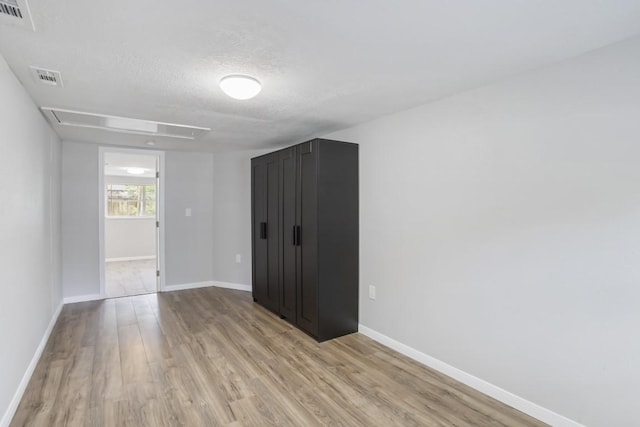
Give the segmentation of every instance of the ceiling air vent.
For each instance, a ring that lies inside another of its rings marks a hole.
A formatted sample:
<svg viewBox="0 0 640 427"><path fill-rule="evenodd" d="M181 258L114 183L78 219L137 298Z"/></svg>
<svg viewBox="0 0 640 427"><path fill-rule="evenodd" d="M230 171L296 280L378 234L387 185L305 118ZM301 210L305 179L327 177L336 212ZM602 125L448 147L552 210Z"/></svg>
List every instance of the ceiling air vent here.
<svg viewBox="0 0 640 427"><path fill-rule="evenodd" d="M16 18L23 19L22 13L18 5L16 0L5 0L0 3L0 12L5 14Z"/></svg>
<svg viewBox="0 0 640 427"><path fill-rule="evenodd" d="M35 31L32 18L28 7L27 0L0 0L0 24L7 24L26 28Z"/></svg>
<svg viewBox="0 0 640 427"><path fill-rule="evenodd" d="M37 67L31 66L30 68L32 72L34 79L38 82L44 84L53 86L62 87L63 85L61 76L60 72L52 70L45 69Z"/></svg>
<svg viewBox="0 0 640 427"><path fill-rule="evenodd" d="M41 107L45 114L54 125L63 126L98 129L115 132L153 136L187 139L195 139L201 135L212 129L208 128L168 123L99 114L45 107Z"/></svg>

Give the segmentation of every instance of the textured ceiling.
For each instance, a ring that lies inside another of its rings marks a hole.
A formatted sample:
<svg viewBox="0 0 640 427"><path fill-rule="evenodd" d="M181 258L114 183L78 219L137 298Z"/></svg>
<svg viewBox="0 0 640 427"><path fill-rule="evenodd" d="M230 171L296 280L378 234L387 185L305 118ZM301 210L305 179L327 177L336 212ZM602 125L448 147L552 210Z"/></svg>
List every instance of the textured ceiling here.
<svg viewBox="0 0 640 427"><path fill-rule="evenodd" d="M545 65L633 36L640 32L640 0L400 0L396 1L364 0L262 0L224 1L186 0L178 2L142 0L123 3L65 0L57 1L29 0L36 32L0 24L0 51L38 105L206 127L213 131L195 141L156 139L156 148L176 148L206 150L276 146L327 133ZM240 73L254 76L263 82L263 91L251 101L237 101L224 96L217 84L223 75ZM148 138L100 131L56 128L62 138L142 147ZM35 84L29 70L30 64L62 72L64 89Z"/></svg>
<svg viewBox="0 0 640 427"><path fill-rule="evenodd" d="M155 177L156 165L156 156L143 155L117 152L106 152L104 155L104 159L105 163L104 170L105 175L111 176L133 176L125 171L128 168L141 168L145 169L145 173L140 175L132 175L134 176L151 177Z"/></svg>

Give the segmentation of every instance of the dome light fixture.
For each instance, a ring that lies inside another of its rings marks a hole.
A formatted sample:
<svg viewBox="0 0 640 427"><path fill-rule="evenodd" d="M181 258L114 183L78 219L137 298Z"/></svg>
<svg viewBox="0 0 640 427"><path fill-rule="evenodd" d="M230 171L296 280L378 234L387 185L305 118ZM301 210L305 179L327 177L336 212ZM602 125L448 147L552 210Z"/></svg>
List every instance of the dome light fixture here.
<svg viewBox="0 0 640 427"><path fill-rule="evenodd" d="M221 79L220 83L220 87L223 91L226 94L230 97L239 100L246 100L255 97L262 89L261 83L256 79L248 76L240 75L230 75Z"/></svg>

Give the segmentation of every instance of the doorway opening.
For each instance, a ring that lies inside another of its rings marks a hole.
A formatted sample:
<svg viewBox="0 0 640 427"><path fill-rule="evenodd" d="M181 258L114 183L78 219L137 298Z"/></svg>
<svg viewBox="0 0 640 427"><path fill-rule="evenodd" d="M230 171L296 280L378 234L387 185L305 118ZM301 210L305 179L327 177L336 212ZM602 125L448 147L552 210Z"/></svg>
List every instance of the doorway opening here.
<svg viewBox="0 0 640 427"><path fill-rule="evenodd" d="M164 153L155 151L112 148L100 147L100 154L100 253L101 295L105 298L110 298L153 293L163 290L163 237L162 228L163 206L163 191L162 172L164 161Z"/></svg>

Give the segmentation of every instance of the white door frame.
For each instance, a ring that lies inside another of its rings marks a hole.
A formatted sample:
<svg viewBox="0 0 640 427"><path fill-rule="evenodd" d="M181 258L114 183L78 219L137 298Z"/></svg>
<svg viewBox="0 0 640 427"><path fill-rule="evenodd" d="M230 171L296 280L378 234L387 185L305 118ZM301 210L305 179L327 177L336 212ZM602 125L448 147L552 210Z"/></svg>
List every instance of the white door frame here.
<svg viewBox="0 0 640 427"><path fill-rule="evenodd" d="M98 182L99 202L99 261L100 283L100 294L102 299L106 298L105 279L105 215L106 197L104 177L104 163L105 153L122 153L148 155L157 156L158 161L159 181L159 188L156 192L157 203L156 220L159 221L159 238L157 244L157 248L158 256L157 263L160 273L157 292L161 292L165 290L165 268L166 264L165 259L165 229L164 225L165 213L164 197L165 183L165 178L164 174L165 166L165 152L156 150L137 149L103 146L99 146L99 178Z"/></svg>

